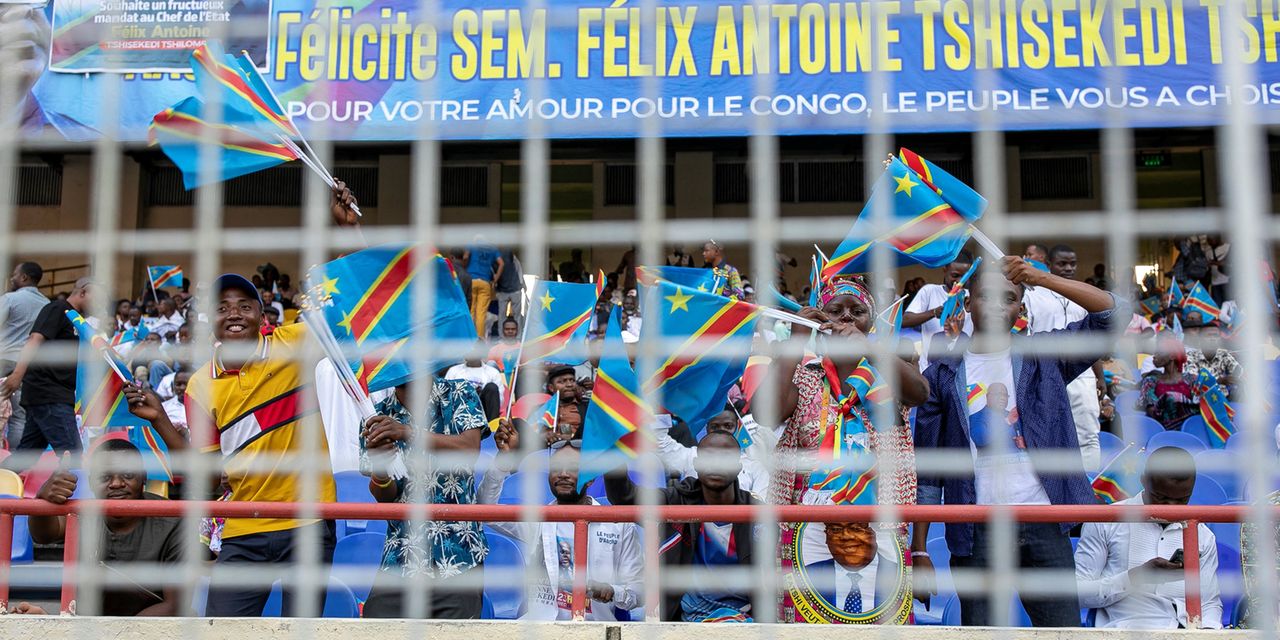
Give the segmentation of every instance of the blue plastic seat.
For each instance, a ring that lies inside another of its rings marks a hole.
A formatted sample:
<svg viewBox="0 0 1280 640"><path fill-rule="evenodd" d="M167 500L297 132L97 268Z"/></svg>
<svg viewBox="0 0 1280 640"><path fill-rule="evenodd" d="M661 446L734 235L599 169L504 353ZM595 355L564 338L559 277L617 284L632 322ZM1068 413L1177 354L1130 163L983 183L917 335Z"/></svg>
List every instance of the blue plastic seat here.
<svg viewBox="0 0 1280 640"><path fill-rule="evenodd" d="M76 477L77 481L76 487L70 499L82 500L80 499L93 499L94 497L90 484L87 479L87 472L82 469L73 469L72 472Z"/></svg>
<svg viewBox="0 0 1280 640"><path fill-rule="evenodd" d="M1103 431L1099 433L1099 444L1101 451L1100 459L1101 463L1099 468L1104 470L1107 465L1118 453L1124 449L1125 445L1124 441L1119 437L1112 433Z"/></svg>
<svg viewBox="0 0 1280 640"><path fill-rule="evenodd" d="M493 619L516 619L520 614L524 595L521 587L523 580L514 576L522 576L525 566L524 555L519 546L514 540L486 526L485 532L489 547L489 555L485 558L484 585L484 594L491 602Z"/></svg>
<svg viewBox="0 0 1280 640"><path fill-rule="evenodd" d="M33 542L30 536L28 519L27 515L16 515L13 520L13 526L10 564L27 564L33 562ZM0 498L11 499L17 499L17 496L0 494Z"/></svg>
<svg viewBox="0 0 1280 640"><path fill-rule="evenodd" d="M366 600L381 563L385 541L385 534L365 532L350 535L340 538L335 547L333 561L333 572L340 577L360 601Z"/></svg>
<svg viewBox="0 0 1280 640"><path fill-rule="evenodd" d="M1116 395L1113 400L1113 404L1117 411L1123 414L1128 415L1136 413L1141 413L1141 409L1138 408L1138 403L1141 398L1141 393L1137 390L1129 390Z"/></svg>
<svg viewBox="0 0 1280 640"><path fill-rule="evenodd" d="M961 626L961 617L959 600L957 594L950 594L943 606L941 621L941 625L948 626L957 627Z"/></svg>
<svg viewBox="0 0 1280 640"><path fill-rule="evenodd" d="M1244 588L1241 564L1241 556L1237 540L1237 546L1233 547L1225 544L1220 539L1217 544L1218 560L1219 564L1217 574L1223 610L1223 624L1230 624L1234 618L1238 603L1243 599Z"/></svg>
<svg viewBox="0 0 1280 640"><path fill-rule="evenodd" d="M536 504L541 505L549 503L554 499L547 481L547 476L545 472L519 471L510 476L504 484L498 499L498 504L518 505L523 503L524 490L523 486L527 478L534 484Z"/></svg>
<svg viewBox="0 0 1280 640"><path fill-rule="evenodd" d="M1209 449L1195 454L1198 478L1205 477L1212 479L1222 487L1228 500L1243 500L1244 485L1237 470L1242 462L1237 455L1229 451Z"/></svg>
<svg viewBox="0 0 1280 640"><path fill-rule="evenodd" d="M1212 442L1209 436L1208 428L1201 415L1193 415L1185 420L1180 427L1180 431L1193 436L1200 440L1207 448L1212 448Z"/></svg>
<svg viewBox="0 0 1280 640"><path fill-rule="evenodd" d="M941 624L945 626L961 626L961 606L958 596L950 593L944 604ZM1015 593L1010 609L1013 619L1013 626L1021 628L1028 628L1032 626L1029 616L1022 605L1019 597ZM999 621L992 620L993 626L1010 626Z"/></svg>
<svg viewBox="0 0 1280 640"><path fill-rule="evenodd" d="M360 618L359 606L353 593L342 581L335 577L330 576L325 596L325 600L321 617L326 618ZM275 581L262 613L262 617L282 617L282 585L280 581Z"/></svg>
<svg viewBox="0 0 1280 640"><path fill-rule="evenodd" d="M493 604L486 594L482 594L482 600L481 619L494 619L494 615Z"/></svg>
<svg viewBox="0 0 1280 640"><path fill-rule="evenodd" d="M369 492L369 478L357 471L342 471L334 474L337 503L362 503L369 504L377 502ZM353 520L336 520L336 533L339 538L358 533L369 532L385 535L386 531L386 522L382 520Z"/></svg>
<svg viewBox="0 0 1280 640"><path fill-rule="evenodd" d="M1206 449L1205 444L1196 437L1192 435L1178 431L1162 431L1151 436L1146 443L1147 453L1149 454L1159 448L1164 447L1174 447L1183 449L1194 454Z"/></svg>
<svg viewBox="0 0 1280 640"><path fill-rule="evenodd" d="M1194 505L1202 505L1213 506L1222 505L1228 502L1226 494L1220 485L1212 479L1205 477L1197 477L1196 482L1189 504Z"/></svg>
<svg viewBox="0 0 1280 640"><path fill-rule="evenodd" d="M1154 436L1165 431L1162 425L1157 421L1144 414L1128 414L1123 416L1122 423L1124 435L1122 439L1127 443L1135 443L1140 447L1145 445Z"/></svg>

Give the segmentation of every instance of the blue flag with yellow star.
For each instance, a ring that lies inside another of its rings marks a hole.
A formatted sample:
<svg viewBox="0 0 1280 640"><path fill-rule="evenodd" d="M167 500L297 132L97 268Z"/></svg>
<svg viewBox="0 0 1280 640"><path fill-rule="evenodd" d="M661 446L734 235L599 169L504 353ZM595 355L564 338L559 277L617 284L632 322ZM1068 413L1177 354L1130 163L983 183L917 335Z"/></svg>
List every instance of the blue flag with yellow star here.
<svg viewBox="0 0 1280 640"><path fill-rule="evenodd" d="M660 401L667 411L685 421L695 434L712 417L724 409L728 391L743 375L748 359L759 308L755 305L696 290L665 281L658 281L648 292L648 298L642 310L644 333L655 332L662 342L660 364L644 384L645 392L660 392Z"/></svg>
<svg viewBox="0 0 1280 640"><path fill-rule="evenodd" d="M450 353L463 353L477 337L466 300L449 261L415 244L392 244L365 249L312 268L307 275L307 302L319 307L334 335L347 351L347 357L359 383L369 392L393 387L458 361L462 358L441 358L428 362L411 361L404 353L411 340L464 341L469 346L446 349ZM433 299L430 304L414 300L417 276L426 269L429 260L434 267Z"/></svg>
<svg viewBox="0 0 1280 640"><path fill-rule="evenodd" d="M658 279L664 280L700 291L721 294L726 283L724 278L718 275L714 269L704 268L665 266L650 267L645 265L637 268L638 279L645 285L651 285Z"/></svg>
<svg viewBox="0 0 1280 640"><path fill-rule="evenodd" d="M604 279L603 274L598 274L595 283L568 283L541 280L534 285L530 300L530 308L520 360L521 366L541 359L551 362L575 365L585 362L589 357L587 342L591 316L603 287Z"/></svg>
<svg viewBox="0 0 1280 640"><path fill-rule="evenodd" d="M577 487L579 491L590 481L627 461L637 458L640 438L645 437L647 425L652 421L652 414L641 396L637 377L630 363L621 334L619 308L615 308L609 317L594 388L583 424L582 458Z"/></svg>
<svg viewBox="0 0 1280 640"><path fill-rule="evenodd" d="M935 165L903 147L875 184L873 194L845 238L822 268L823 280L839 275L870 271L870 248L878 242L887 243L896 254L897 265L921 264L934 268L946 266L954 260L970 236L970 225L981 217L987 205L986 200L974 190ZM887 206L886 219L888 233L876 235L872 222L877 206Z"/></svg>

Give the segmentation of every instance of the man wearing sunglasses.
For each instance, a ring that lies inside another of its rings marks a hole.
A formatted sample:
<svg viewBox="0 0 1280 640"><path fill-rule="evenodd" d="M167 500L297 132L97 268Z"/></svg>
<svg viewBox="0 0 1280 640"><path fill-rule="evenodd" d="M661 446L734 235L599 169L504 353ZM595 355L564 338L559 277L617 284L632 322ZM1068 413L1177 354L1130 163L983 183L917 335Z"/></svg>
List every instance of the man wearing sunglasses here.
<svg viewBox="0 0 1280 640"><path fill-rule="evenodd" d="M633 523L594 522L588 526L586 619L602 621L629 620L628 611L641 606L643 557L641 536L638 526ZM531 556L530 565L546 567L546 578L532 585L528 598L528 611L525 617L530 619L571 620L574 567L572 553L574 537L573 523L555 523L493 522L488 525L501 533L521 540ZM550 445L549 471L547 481L556 505L600 505L598 501L584 493L591 482L578 491L581 440L558 440ZM500 453L481 481L477 497L479 503L496 504L505 483L519 465L520 440L517 429L510 420L502 419L494 440Z"/></svg>
<svg viewBox="0 0 1280 640"><path fill-rule="evenodd" d="M744 523L689 522L664 524L659 538L661 559L664 565L693 569L692 582L682 583L682 589L665 588L659 614L662 620L694 622L713 621L751 622L751 586L744 580L742 590L722 588L723 580L710 579L710 575L726 567L751 568L753 555L753 524ZM740 445L733 435L722 431L709 431L698 443L694 464L697 476L686 478L657 492L659 504L676 505L746 505L760 502L739 486L738 475L741 470ZM607 497L613 505L635 505L638 501L638 492L625 467L619 467L605 475Z"/></svg>

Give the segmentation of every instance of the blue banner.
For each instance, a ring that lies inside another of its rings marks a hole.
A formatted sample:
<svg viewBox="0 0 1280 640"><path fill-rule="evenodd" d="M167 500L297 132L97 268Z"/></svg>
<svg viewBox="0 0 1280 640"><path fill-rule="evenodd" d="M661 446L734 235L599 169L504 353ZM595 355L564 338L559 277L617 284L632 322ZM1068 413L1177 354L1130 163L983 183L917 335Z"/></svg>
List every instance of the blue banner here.
<svg viewBox="0 0 1280 640"><path fill-rule="evenodd" d="M764 130L780 134L839 134L881 130L900 132L1101 127L1109 123L1133 126L1195 126L1221 123L1232 100L1250 104L1257 120L1276 124L1280 92L1277 58L1280 17L1275 3L1250 4L1242 24L1232 26L1225 0L941 0L779 3L547 0L539 10L511 0L441 1L426 15L415 0L335 0L321 5L312 0L55 0L51 10L30 10L28 39L48 44L50 65L37 69L21 113L27 134L87 140L100 134L140 141L152 115L192 94L185 57L206 38L234 32L223 44L228 51L249 50L299 128L309 136L343 140L496 139L523 137L536 122L551 137L721 136ZM1243 41L1248 81L1229 87L1224 74L1229 48Z"/></svg>

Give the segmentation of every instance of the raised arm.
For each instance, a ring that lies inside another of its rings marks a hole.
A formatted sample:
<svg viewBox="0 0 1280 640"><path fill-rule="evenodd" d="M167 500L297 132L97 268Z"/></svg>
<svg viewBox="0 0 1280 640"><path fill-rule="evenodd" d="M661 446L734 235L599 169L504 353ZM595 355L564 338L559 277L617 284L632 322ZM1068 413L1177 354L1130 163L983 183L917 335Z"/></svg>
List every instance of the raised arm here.
<svg viewBox="0 0 1280 640"><path fill-rule="evenodd" d="M1084 282L1063 278L1040 270L1025 262L1022 258L1015 256L1006 256L1002 261L1002 270L1006 278L1015 284L1027 286L1042 286L1061 295L1084 308L1088 313L1097 313L1110 310L1115 306L1114 298L1110 293Z"/></svg>

